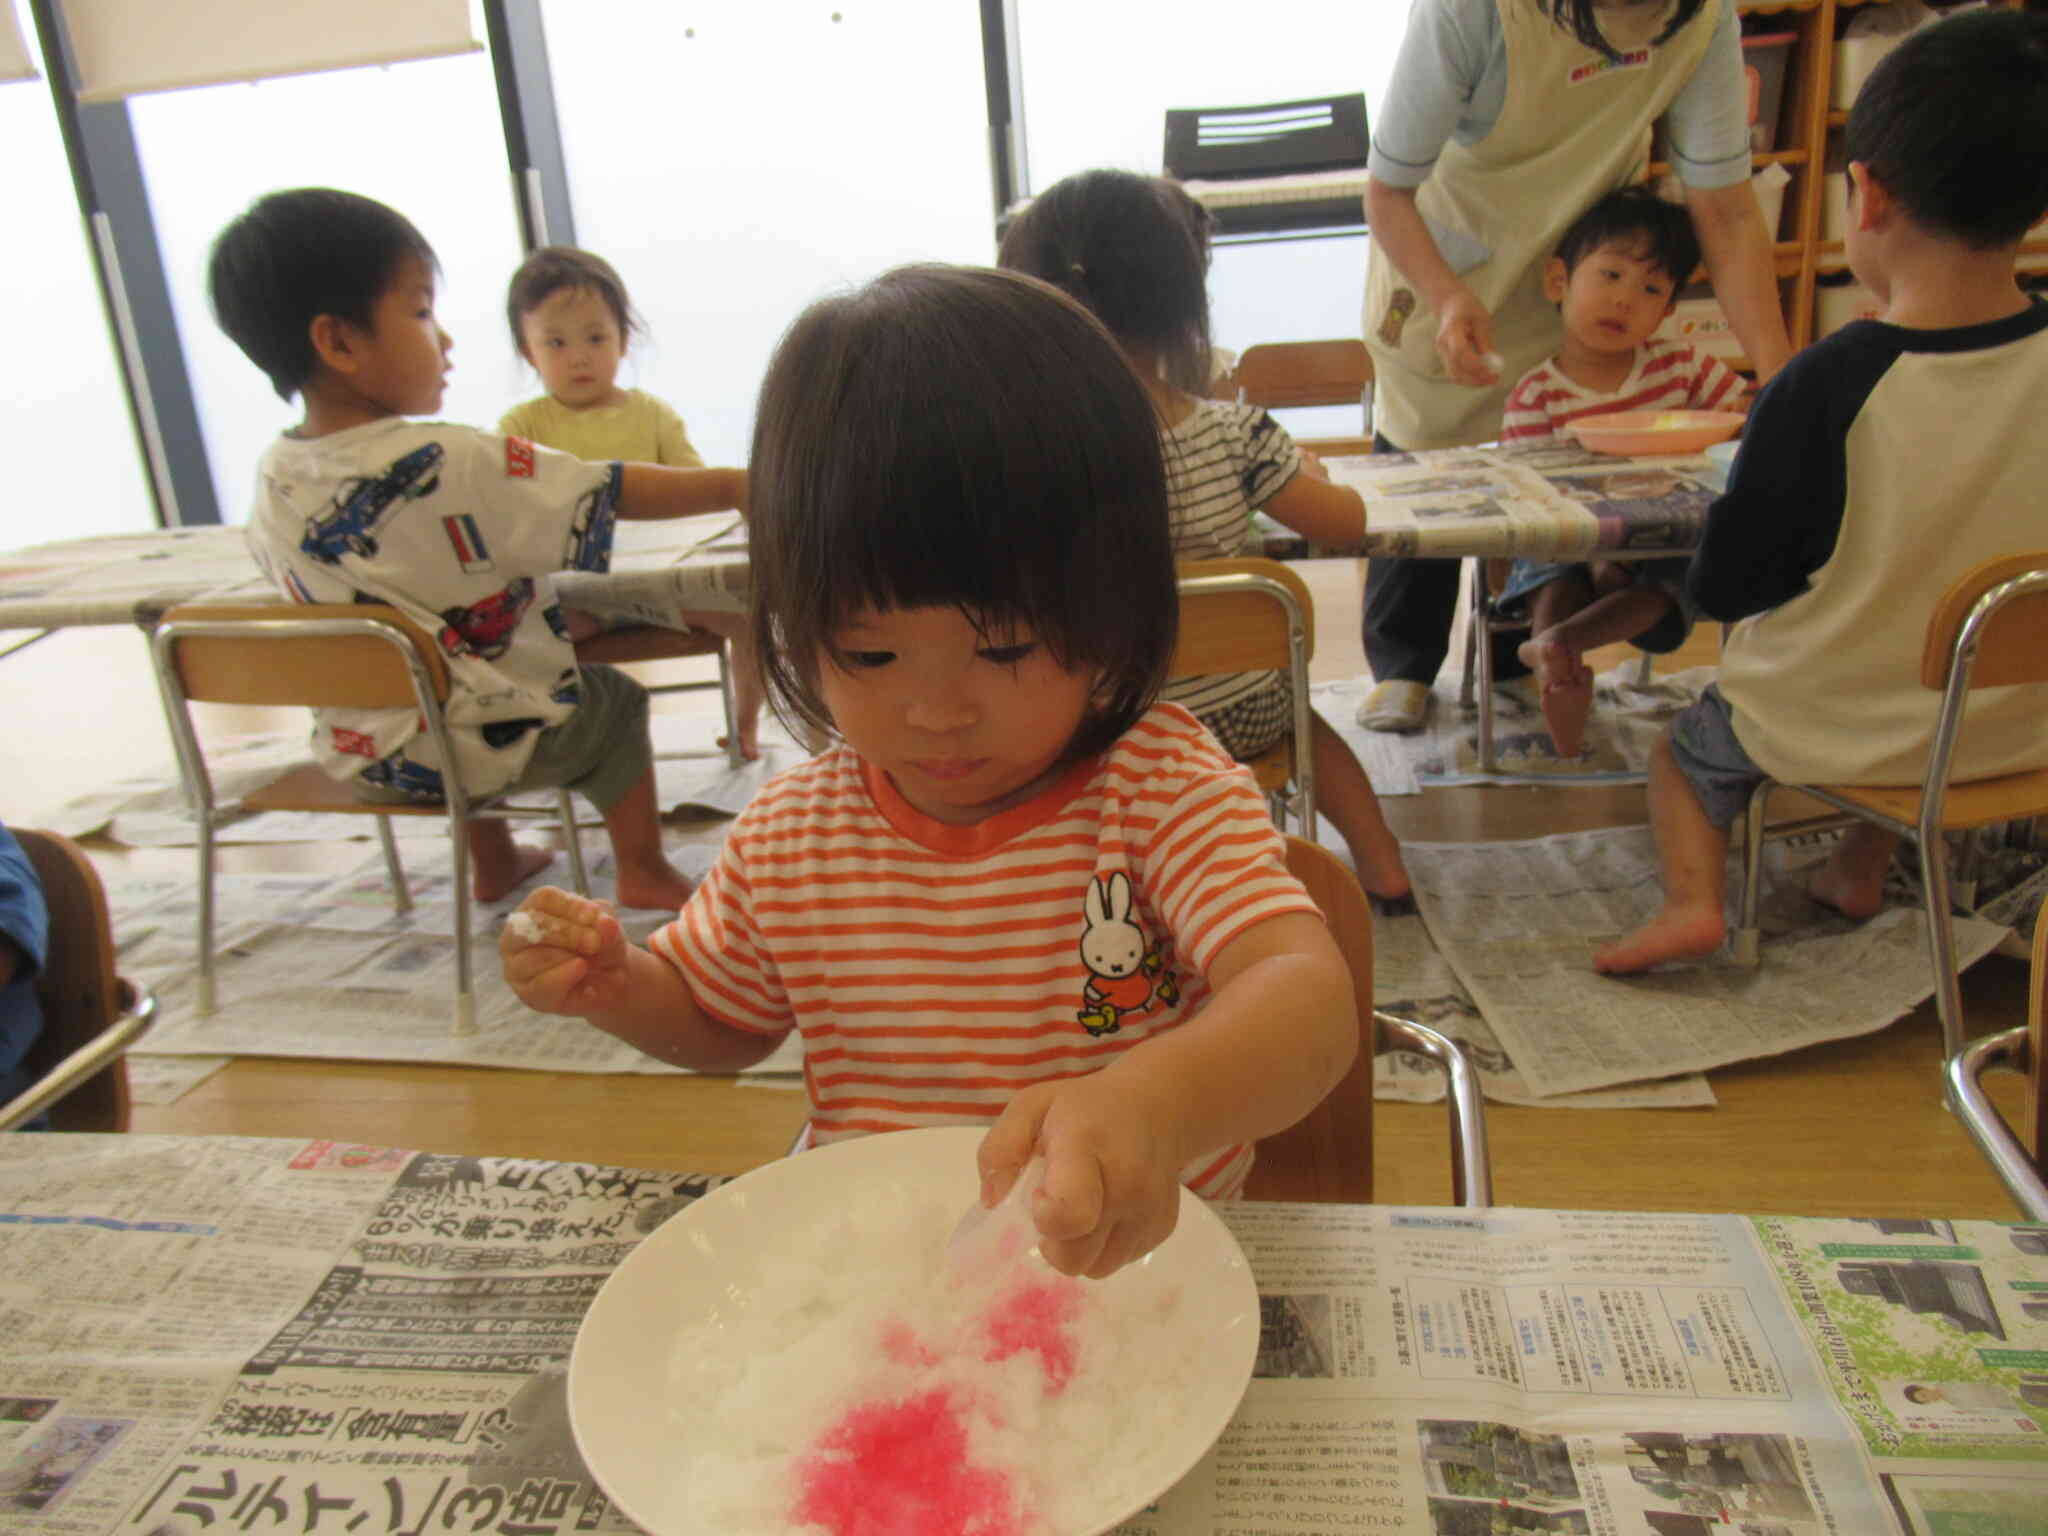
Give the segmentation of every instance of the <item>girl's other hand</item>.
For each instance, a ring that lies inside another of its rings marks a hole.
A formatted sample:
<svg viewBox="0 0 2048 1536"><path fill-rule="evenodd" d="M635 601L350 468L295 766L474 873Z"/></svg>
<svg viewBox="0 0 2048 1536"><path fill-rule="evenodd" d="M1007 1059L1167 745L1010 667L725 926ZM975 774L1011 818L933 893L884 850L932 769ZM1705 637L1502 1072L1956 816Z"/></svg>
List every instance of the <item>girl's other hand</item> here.
<svg viewBox="0 0 2048 1536"><path fill-rule="evenodd" d="M1180 1159L1173 1149L1173 1138L1132 1092L1129 1079L1111 1083L1107 1072L1026 1089L1015 1096L984 1138L978 1154L984 1205L999 1202L1035 1152L1045 1157L1044 1175L1030 1203L1041 1255L1061 1273L1101 1279L1150 1252L1174 1231L1180 1206Z"/></svg>
<svg viewBox="0 0 2048 1536"><path fill-rule="evenodd" d="M614 1008L625 999L627 945L619 921L601 904L551 886L535 890L507 920L498 939L505 980L521 1000L538 1011L582 1017Z"/></svg>
<svg viewBox="0 0 2048 1536"><path fill-rule="evenodd" d="M1436 346L1448 374L1458 382L1477 388L1491 387L1501 381L1501 359L1493 350L1490 313L1471 291L1462 288L1441 306Z"/></svg>
<svg viewBox="0 0 2048 1536"><path fill-rule="evenodd" d="M1326 483L1330 481L1329 471L1319 456L1305 447L1300 453L1301 463L1301 472Z"/></svg>

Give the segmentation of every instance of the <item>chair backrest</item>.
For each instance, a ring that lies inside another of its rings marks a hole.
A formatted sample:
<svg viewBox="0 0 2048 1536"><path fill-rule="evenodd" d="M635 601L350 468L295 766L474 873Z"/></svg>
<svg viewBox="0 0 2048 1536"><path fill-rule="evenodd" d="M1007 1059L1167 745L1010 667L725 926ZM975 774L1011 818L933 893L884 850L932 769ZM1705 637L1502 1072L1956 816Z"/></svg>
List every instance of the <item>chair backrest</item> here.
<svg viewBox="0 0 2048 1536"><path fill-rule="evenodd" d="M120 1015L125 1004L114 968L114 950L103 886L90 860L73 841L56 833L20 828L11 829L37 873L49 915L48 956L35 984L44 1017L44 1029L25 1059L31 1078L40 1078L77 1048L92 1040ZM125 1063L117 1059L50 1107L51 1126L56 1130L118 1132L129 1128L130 1103Z"/></svg>
<svg viewBox="0 0 2048 1536"><path fill-rule="evenodd" d="M159 654L188 699L211 703L370 709L414 706L417 700L407 652L417 659L434 699L448 698L448 672L438 644L399 612L383 604L279 604L181 605L166 613L158 628Z"/></svg>
<svg viewBox="0 0 2048 1536"><path fill-rule="evenodd" d="M1300 623L1304 665L1313 652L1313 601L1303 580L1284 563L1258 557L1181 562L1181 610L1178 640L1169 675L1175 677L1271 669L1286 672L1292 665L1291 626ZM1204 578L1253 578L1231 582L1212 582L1207 590L1200 584ZM1297 611L1291 615L1275 584L1292 599Z"/></svg>
<svg viewBox="0 0 2048 1536"><path fill-rule="evenodd" d="M1235 372L1239 401L1272 409L1330 405L1359 405L1374 376L1372 358L1361 340L1341 339L1257 344L1247 349L1237 361Z"/></svg>
<svg viewBox="0 0 2048 1536"><path fill-rule="evenodd" d="M2048 549L2011 555L1985 563L1959 578L1937 603L1928 625L1920 674L1925 687L1946 689L1959 636L1977 603L1988 593L2008 583L2018 583L1976 632L1976 656L1969 677L1970 688L2048 681Z"/></svg>
<svg viewBox="0 0 2048 1536"><path fill-rule="evenodd" d="M1364 93L1341 95L1258 105L1167 109L1161 162L1166 173L1181 180L1251 178L1366 166L1371 148Z"/></svg>
<svg viewBox="0 0 2048 1536"><path fill-rule="evenodd" d="M1369 1203L1372 1197L1374 1031L1373 1016L1373 945L1370 907L1354 876L1333 853L1316 844L1291 836L1286 838L1287 866L1308 890L1322 912L1352 976L1360 1027L1360 1051L1348 1073L1306 1118L1286 1130L1261 1140L1246 1195L1258 1199Z"/></svg>

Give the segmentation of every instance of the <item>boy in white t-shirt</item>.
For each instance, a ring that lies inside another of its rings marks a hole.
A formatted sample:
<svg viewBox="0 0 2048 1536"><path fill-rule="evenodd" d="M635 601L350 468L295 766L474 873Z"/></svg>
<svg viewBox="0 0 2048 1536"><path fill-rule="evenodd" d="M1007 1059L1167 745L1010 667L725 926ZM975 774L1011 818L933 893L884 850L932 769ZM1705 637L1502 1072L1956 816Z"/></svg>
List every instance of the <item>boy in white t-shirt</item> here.
<svg viewBox="0 0 2048 1536"><path fill-rule="evenodd" d="M554 786L575 788L603 815L614 853L617 899L622 906L677 909L691 888L661 851L644 687L611 667L579 667L551 585L554 571L607 569L614 518L667 518L744 506L745 471L583 462L524 441L422 418L440 409L452 342L434 315L436 260L424 237L400 213L370 199L333 189L306 188L267 194L226 227L211 251L208 288L218 322L286 400L299 396L304 417L265 450L247 534L255 556L271 580L296 603L387 603L435 636L448 663L451 764L439 761L414 709L319 709L312 744L322 769L374 801L438 797L447 771L475 796ZM550 861L546 851L516 843L503 819L474 818L467 827L473 894L486 902L506 895Z"/></svg>
<svg viewBox="0 0 2048 1536"><path fill-rule="evenodd" d="M1502 430L1503 442L1562 437L1572 421L1616 411L1740 410L1744 382L1722 363L1684 343L1651 339L1700 260L1700 246L1687 211L1641 186L1604 196L1566 230L1544 272L1545 293L1560 308L1565 334L1561 351L1525 374L1506 400ZM1626 639L1653 653L1668 653L1684 641L1691 627L1682 592L1684 565L1678 561L1579 562L1513 561L1499 603L1509 615L1526 611L1533 633L1518 654L1537 676L1543 713L1559 755L1577 755L1592 700L1593 675L1581 659L1587 650Z"/></svg>

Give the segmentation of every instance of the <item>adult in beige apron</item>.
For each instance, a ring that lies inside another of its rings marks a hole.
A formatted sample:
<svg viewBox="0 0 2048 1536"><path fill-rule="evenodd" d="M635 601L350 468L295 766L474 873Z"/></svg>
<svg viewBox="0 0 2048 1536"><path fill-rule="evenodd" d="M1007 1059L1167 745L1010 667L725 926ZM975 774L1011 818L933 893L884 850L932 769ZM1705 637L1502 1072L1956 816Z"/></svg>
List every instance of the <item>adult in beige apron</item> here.
<svg viewBox="0 0 2048 1536"><path fill-rule="evenodd" d="M1705 57L1721 8L1711 0L1670 39L1647 49L1666 24L1671 6L1657 3L1602 13L1603 32L1624 59L1617 64L1586 45L1532 0L1495 0L1507 48L1507 85L1499 119L1482 140L1470 145L1447 140L1429 177L1415 192L1416 206L1447 264L1491 314L1493 346L1501 361L1497 383L1481 389L1450 377L1437 351L1438 318L1374 239L1369 257L1363 324L1375 367L1374 429L1392 447L1415 449L1475 444L1497 438L1505 395L1522 374L1556 350L1563 336L1556 309L1542 293L1542 268L1564 228L1597 198L1638 178L1647 164L1651 128ZM1430 684L1445 659L1457 592L1458 561L1374 558L1369 565L1363 640L1375 680ZM1509 636L1494 658L1497 678L1525 674Z"/></svg>

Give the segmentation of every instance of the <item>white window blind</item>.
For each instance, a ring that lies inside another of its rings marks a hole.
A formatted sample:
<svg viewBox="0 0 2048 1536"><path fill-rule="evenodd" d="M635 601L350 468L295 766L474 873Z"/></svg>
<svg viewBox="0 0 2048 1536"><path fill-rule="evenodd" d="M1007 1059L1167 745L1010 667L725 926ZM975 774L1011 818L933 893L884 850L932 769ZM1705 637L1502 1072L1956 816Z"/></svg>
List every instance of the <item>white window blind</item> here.
<svg viewBox="0 0 2048 1536"><path fill-rule="evenodd" d="M39 73L34 64L16 15L13 0L0 0L0 83L38 78Z"/></svg>
<svg viewBox="0 0 2048 1536"><path fill-rule="evenodd" d="M467 0L211 0L61 0L79 72L79 100L100 103L142 93L404 61L480 50L472 33Z"/></svg>

